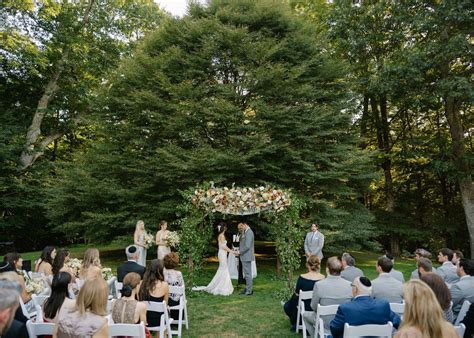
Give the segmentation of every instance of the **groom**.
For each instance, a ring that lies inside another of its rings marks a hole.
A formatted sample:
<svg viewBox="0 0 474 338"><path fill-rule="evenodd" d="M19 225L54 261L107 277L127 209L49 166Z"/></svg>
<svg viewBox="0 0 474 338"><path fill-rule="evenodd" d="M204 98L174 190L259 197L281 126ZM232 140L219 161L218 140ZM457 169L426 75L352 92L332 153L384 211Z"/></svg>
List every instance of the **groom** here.
<svg viewBox="0 0 474 338"><path fill-rule="evenodd" d="M243 295L252 295L253 293L252 289L253 285L252 273L251 268L252 263L255 259L254 252L254 233L250 228L247 223L243 222L238 224L238 228L242 234L240 238L240 245L239 250L240 260L242 263L243 269L244 275L245 273L246 289L240 293Z"/></svg>

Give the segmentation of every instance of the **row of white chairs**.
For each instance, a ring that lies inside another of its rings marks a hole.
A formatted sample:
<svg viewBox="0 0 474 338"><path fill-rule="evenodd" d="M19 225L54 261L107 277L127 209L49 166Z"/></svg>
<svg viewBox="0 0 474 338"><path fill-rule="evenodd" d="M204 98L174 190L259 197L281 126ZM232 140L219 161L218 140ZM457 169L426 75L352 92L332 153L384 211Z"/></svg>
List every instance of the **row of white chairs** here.
<svg viewBox="0 0 474 338"><path fill-rule="evenodd" d="M315 337L325 338L332 334L329 332L325 331L324 323L322 316L335 315L339 306L340 305L331 305L323 306L319 304L316 311L316 318L315 325L312 329L315 333ZM392 335L392 331L393 327L392 323L386 325L363 325L356 329L346 323L344 337L346 336L346 329L349 335L346 337L358 336L355 332L365 332L365 335L383 336L383 334L377 334L374 332L379 332L378 327L380 326L380 330L388 332L389 327L390 325L390 338ZM308 300L312 298L313 290L308 291L300 291L298 300L297 311L296 333L302 330L304 338L307 338L307 328L302 318L305 311L305 307L304 300ZM461 322L464 318L471 304L467 299L463 304L463 305L454 324L456 330L460 338L464 336L465 326ZM405 303L390 303L391 310L399 315L403 319Z"/></svg>

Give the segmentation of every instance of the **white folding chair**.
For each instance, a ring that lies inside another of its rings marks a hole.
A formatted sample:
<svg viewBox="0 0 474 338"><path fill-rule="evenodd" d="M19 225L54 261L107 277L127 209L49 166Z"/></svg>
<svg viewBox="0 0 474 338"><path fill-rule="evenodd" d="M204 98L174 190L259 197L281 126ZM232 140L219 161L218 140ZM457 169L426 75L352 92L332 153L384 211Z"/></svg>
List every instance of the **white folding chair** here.
<svg viewBox="0 0 474 338"><path fill-rule="evenodd" d="M298 295L297 312L296 333L298 333L300 329L303 330L303 321L302 317L305 310L304 300L307 300L312 298L313 292L312 290L308 291L301 291L301 289Z"/></svg>
<svg viewBox="0 0 474 338"><path fill-rule="evenodd" d="M115 286L116 298L119 299L121 298L121 291L123 287L123 283L121 282L115 281Z"/></svg>
<svg viewBox="0 0 474 338"><path fill-rule="evenodd" d="M39 305L35 305L36 315L35 322L40 323L44 322L43 310L41 306Z"/></svg>
<svg viewBox="0 0 474 338"><path fill-rule="evenodd" d="M392 336L393 325L391 321L386 324L384 325L377 325L371 324L356 326L351 326L347 323L345 324L344 329L344 333L343 338L357 338L365 336L373 336L391 338Z"/></svg>
<svg viewBox="0 0 474 338"><path fill-rule="evenodd" d="M36 306L36 305L40 305L38 306L43 307L43 305L45 302L49 297L48 295L37 295L33 294L32 297L33 304Z"/></svg>
<svg viewBox="0 0 474 338"><path fill-rule="evenodd" d="M36 316L36 310L32 312L29 312L20 295L19 300L23 315L28 319L30 319Z"/></svg>
<svg viewBox="0 0 474 338"><path fill-rule="evenodd" d="M29 337L32 338L37 338L37 336L44 335L53 335L54 330L55 328L55 324L53 323L43 323L33 322L29 319L26 324L27 329Z"/></svg>
<svg viewBox="0 0 474 338"><path fill-rule="evenodd" d="M185 287L183 286L170 286L169 289L169 293L172 294L176 294L180 295L179 301L179 305L171 306L169 307L170 311L173 310L178 310L178 324L177 322L178 327L177 330L172 330L172 334L181 337L182 333L182 325L184 321L183 319L186 302L184 295L185 290L184 292Z"/></svg>
<svg viewBox="0 0 474 338"><path fill-rule="evenodd" d="M107 311L110 315L112 313L113 301L115 300L111 299L109 301L108 299L107 306Z"/></svg>
<svg viewBox="0 0 474 338"><path fill-rule="evenodd" d="M316 338L318 336L321 338L323 338L331 335L331 333L325 331L323 316L334 315L336 314L339 306L339 304L333 305L328 305L324 306L319 304L318 305L316 313L316 317L315 326L313 327L315 334ZM306 336L306 330L304 330L304 336Z"/></svg>
<svg viewBox="0 0 474 338"><path fill-rule="evenodd" d="M113 277L108 280L107 281L108 288L109 292L109 295L116 296L115 281L116 283L117 279L116 277Z"/></svg>
<svg viewBox="0 0 474 338"><path fill-rule="evenodd" d="M390 307L393 312L399 315L402 320L403 318L403 316L405 307L405 303L403 302L401 303L390 303Z"/></svg>
<svg viewBox="0 0 474 338"><path fill-rule="evenodd" d="M467 300L465 300L459 312L457 317L456 318L456 322L455 320L454 326L459 326L461 322L464 318L471 304L472 303Z"/></svg>
<svg viewBox="0 0 474 338"><path fill-rule="evenodd" d="M109 324L109 338L119 336L136 337L141 338L145 338L145 326L143 322L139 323L141 324Z"/></svg>
<svg viewBox="0 0 474 338"><path fill-rule="evenodd" d="M455 329L459 337L459 338L463 338L464 336L465 330L466 328L464 324L460 324L459 326L455 326Z"/></svg>
<svg viewBox="0 0 474 338"><path fill-rule="evenodd" d="M167 332L168 338L172 338L171 331L171 326L172 318L170 320L165 300L164 302L158 302L149 301L144 303L148 304L147 305L147 312L157 312L162 313L160 322L160 326L152 327L148 326L148 331L158 331L160 338L164 338L165 329Z"/></svg>

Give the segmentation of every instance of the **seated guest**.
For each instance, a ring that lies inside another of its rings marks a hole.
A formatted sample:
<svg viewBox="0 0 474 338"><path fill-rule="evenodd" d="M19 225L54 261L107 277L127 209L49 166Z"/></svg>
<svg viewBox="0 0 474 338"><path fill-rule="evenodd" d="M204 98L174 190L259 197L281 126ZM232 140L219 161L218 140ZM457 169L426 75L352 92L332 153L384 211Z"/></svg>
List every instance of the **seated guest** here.
<svg viewBox="0 0 474 338"><path fill-rule="evenodd" d="M87 337L108 338L108 322L106 318L107 314L108 286L104 279L101 277L93 279L86 279L76 299L75 305L70 307L63 304L57 316L56 337L78 338Z"/></svg>
<svg viewBox="0 0 474 338"><path fill-rule="evenodd" d="M296 284L295 291L290 300L284 304L284 311L288 316L292 325L291 330L294 331L296 330L297 315L298 309L297 310L299 293L301 291L309 291L314 289L314 284L319 281L326 277L320 273L320 260L318 256L314 255L310 255L307 260L306 264L307 272L299 276ZM311 299L306 299L308 300L304 300L305 306L306 311L312 311L310 304Z"/></svg>
<svg viewBox="0 0 474 338"><path fill-rule="evenodd" d="M12 266L7 262L5 262L6 266L0 266L0 280L7 280L15 283L20 285L19 290L22 300L26 304L25 300L27 301L31 301L31 297L29 295L26 291L26 287L23 279L14 271ZM26 323L28 319L23 313L21 306L19 306L16 310L14 317L14 319L24 323ZM26 299L25 297L26 294Z"/></svg>
<svg viewBox="0 0 474 338"><path fill-rule="evenodd" d="M453 250L446 248L442 248L438 254L438 262L442 264L441 266L437 268L436 273L442 277L446 283L450 285L458 281L459 281L459 277L456 271L456 267L451 261L453 257Z"/></svg>
<svg viewBox="0 0 474 338"><path fill-rule="evenodd" d="M421 338L428 337L459 338L453 326L444 319L442 309L437 300L435 295L429 286L421 280L411 280L404 284L404 292L405 308L403 318L403 323L401 327L394 337L397 338Z"/></svg>
<svg viewBox="0 0 474 338"><path fill-rule="evenodd" d="M352 284L352 293L354 297L351 301L340 305L334 318L330 323L331 332L334 338L338 338L343 337L345 323L354 326L364 325L368 324L383 325L391 321L394 327L398 328L400 321L400 317L390 309L390 305L386 300L380 299L373 299L371 296L371 281L365 277L357 277Z"/></svg>
<svg viewBox="0 0 474 338"><path fill-rule="evenodd" d="M26 284L25 275L21 272L22 266L23 261L19 253L13 252L15 253L7 253L4 257L4 263L10 264L2 269L4 272L9 271L14 271L17 275L17 280L20 284L23 290L21 295L22 299L25 304L31 300L31 297L26 290Z"/></svg>
<svg viewBox="0 0 474 338"><path fill-rule="evenodd" d="M71 268L68 267L64 264L68 262L70 258L70 254L69 250L65 249L59 249L53 262L52 270L53 274L54 275L56 275L60 272L66 272L70 274L73 282L75 281L75 277L74 273Z"/></svg>
<svg viewBox="0 0 474 338"><path fill-rule="evenodd" d="M433 268L432 263L430 259L424 258L423 257L419 259L417 263L418 272L418 276L420 277L424 274L433 272Z"/></svg>
<svg viewBox="0 0 474 338"><path fill-rule="evenodd" d="M184 286L184 281L182 273L175 268L179 265L179 257L177 253L172 252L164 256L163 264L165 269L164 274L164 278L165 282L167 282L169 286ZM169 306L174 306L179 305L179 301L181 294L170 293L169 298ZM179 310L171 310L170 315L173 319L178 320L179 318Z"/></svg>
<svg viewBox="0 0 474 338"><path fill-rule="evenodd" d="M463 253L459 250L453 250L453 254L452 263L457 266L457 262L458 263L460 259L464 258Z"/></svg>
<svg viewBox="0 0 474 338"><path fill-rule="evenodd" d="M0 279L0 336L3 338L27 338L28 335L25 323L14 319L16 311L19 306L19 297L21 293L21 286L16 282L4 279Z"/></svg>
<svg viewBox="0 0 474 338"><path fill-rule="evenodd" d="M474 303L472 304L471 304L464 318L461 322L461 323L465 325L466 329L465 328L464 338L472 338L473 335L474 337Z"/></svg>
<svg viewBox="0 0 474 338"><path fill-rule="evenodd" d="M311 307L314 311L308 311L304 313L303 317L306 327L313 338L314 333L315 333L313 329L315 324L317 307L318 304L325 305L332 305L345 303L350 301L352 297L352 292L351 283L341 277L342 264L338 257L330 257L327 262L326 272L328 277L314 284L313 295L311 302ZM332 316L328 316L322 319L328 324ZM330 328L326 325L326 329Z"/></svg>
<svg viewBox="0 0 474 338"><path fill-rule="evenodd" d="M355 267L355 258L349 253L343 253L341 260L343 269L341 273L341 277L345 279L350 282L351 282L357 277L364 276L364 273L359 268Z"/></svg>
<svg viewBox="0 0 474 338"><path fill-rule="evenodd" d="M69 294L68 287L71 282L72 278L71 274L67 272L62 271L55 275L54 275L51 287L51 294L44 304L43 307L44 318L45 322L52 322L57 323L57 316L60 310L63 306L70 308L75 305L75 301L69 298Z"/></svg>
<svg viewBox="0 0 474 338"><path fill-rule="evenodd" d="M146 270L139 290L138 299L141 301L146 301L161 302L165 301L168 305L169 297L169 285L164 281L163 266L158 259L153 259ZM159 326L162 314L148 311L147 314L147 322L149 327Z"/></svg>
<svg viewBox="0 0 474 338"><path fill-rule="evenodd" d="M393 256L386 254L385 256L392 261L392 264L393 266L389 274L396 279L402 283L406 282L405 281L404 277L402 272L395 269L394 266L395 260Z"/></svg>
<svg viewBox="0 0 474 338"><path fill-rule="evenodd" d="M421 280L425 282L433 291L443 311L443 315L445 319L449 322L454 322L454 317L453 312L451 306L451 295L449 290L446 284L440 276L435 273L430 272L428 273L423 273L421 276Z"/></svg>
<svg viewBox="0 0 474 338"><path fill-rule="evenodd" d="M4 257L4 262L9 262L10 264L14 269L17 273L20 273L22 269L23 261L20 254L16 252L12 252L14 253L7 253Z"/></svg>
<svg viewBox="0 0 474 338"><path fill-rule="evenodd" d="M401 282L390 275L390 272L392 269L393 264L391 260L385 256L381 256L377 261L376 270L379 275L378 277L372 281L372 296L377 299L384 299L391 303L400 303L403 301L402 294L403 294L402 287L402 282Z"/></svg>
<svg viewBox="0 0 474 338"><path fill-rule="evenodd" d="M43 250L40 259L36 261L35 268L35 272L42 273L46 276L48 276L52 275L52 267L53 261L56 255L56 249L52 246L46 246Z"/></svg>
<svg viewBox="0 0 474 338"><path fill-rule="evenodd" d="M145 267L136 263L139 257L139 251L135 245L129 245L125 250L127 258L127 262L117 267L117 278L118 282L122 282L124 277L130 272L134 272L139 274L142 279L145 271Z"/></svg>
<svg viewBox="0 0 474 338"><path fill-rule="evenodd" d="M430 252L424 249L423 249L420 248L415 251L415 259L417 263L420 259L421 258L425 258L431 261L432 256ZM418 279L420 278L418 270L418 264L416 269L411 273L411 279ZM433 270L437 270L435 269L433 268Z"/></svg>
<svg viewBox="0 0 474 338"><path fill-rule="evenodd" d="M82 280L100 278L102 278L100 258L99 255L99 250L95 248L89 248L84 252L84 257L80 271L79 276Z"/></svg>
<svg viewBox="0 0 474 338"><path fill-rule="evenodd" d="M121 291L122 297L114 301L112 308L112 318L114 323L133 324L137 324L143 321L146 324L147 305L143 302L139 302L135 299L140 287L141 279L140 275L134 272L130 272L123 278L123 286Z"/></svg>
<svg viewBox="0 0 474 338"><path fill-rule="evenodd" d="M472 303L474 302L474 260L464 259L464 258L459 261L457 269L457 273L460 278L460 280L452 285L450 290L452 298L454 315L456 318L465 300L467 300Z"/></svg>

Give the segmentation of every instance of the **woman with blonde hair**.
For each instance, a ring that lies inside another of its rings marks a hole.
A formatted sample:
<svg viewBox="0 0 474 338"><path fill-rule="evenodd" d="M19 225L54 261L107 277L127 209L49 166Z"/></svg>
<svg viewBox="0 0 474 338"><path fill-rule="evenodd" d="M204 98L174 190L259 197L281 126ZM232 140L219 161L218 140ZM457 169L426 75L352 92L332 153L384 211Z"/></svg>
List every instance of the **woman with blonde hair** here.
<svg viewBox="0 0 474 338"><path fill-rule="evenodd" d="M443 316L443 312L439 303L433 291L424 281L413 279L403 285L403 292L405 303L405 308L403 316L403 323L400 329L395 336L395 338L458 338L457 333L452 324L446 321Z"/></svg>
<svg viewBox="0 0 474 338"><path fill-rule="evenodd" d="M85 251L83 260L79 275L82 280L92 279L97 278L102 278L100 258L100 254L98 248L90 248Z"/></svg>
<svg viewBox="0 0 474 338"><path fill-rule="evenodd" d="M167 222L163 220L160 223L160 229L157 233L156 235L157 253L157 258L162 261L167 254L171 253L171 250L166 241L169 233L169 230L167 230Z"/></svg>
<svg viewBox="0 0 474 338"><path fill-rule="evenodd" d="M143 266L146 267L146 259L147 251L145 243L145 234L146 234L144 221L140 220L136 222L136 228L134 234L134 244L138 247L139 257L137 261L138 264Z"/></svg>
<svg viewBox="0 0 474 338"><path fill-rule="evenodd" d="M58 316L58 323L56 327L56 331L53 337L66 337L70 338L89 337L103 338L108 337L108 323L106 318L107 314L108 286L103 278L87 279L80 290L74 306L67 306L63 305L60 310Z"/></svg>

